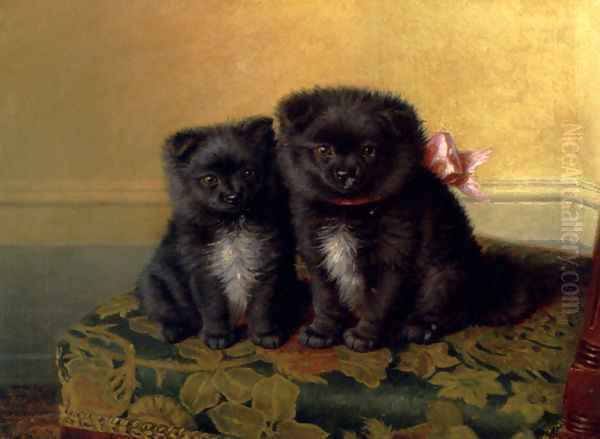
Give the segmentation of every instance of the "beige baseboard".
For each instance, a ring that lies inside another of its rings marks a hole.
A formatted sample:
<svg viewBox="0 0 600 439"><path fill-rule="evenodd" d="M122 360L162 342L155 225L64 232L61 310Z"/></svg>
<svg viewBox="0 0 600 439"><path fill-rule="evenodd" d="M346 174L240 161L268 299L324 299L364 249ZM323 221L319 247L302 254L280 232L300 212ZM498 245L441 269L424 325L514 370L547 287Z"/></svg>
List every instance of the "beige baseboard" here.
<svg viewBox="0 0 600 439"><path fill-rule="evenodd" d="M114 204L168 204L168 199L164 182L156 180L126 181L55 181L35 183L18 181L0 183L0 205L47 205ZM600 185L586 180L570 181L558 179L512 179L510 180L488 180L482 183L482 190L488 194L492 202L541 202L562 201L568 196L574 195L580 203L593 208L600 208Z"/></svg>
<svg viewBox="0 0 600 439"><path fill-rule="evenodd" d="M80 181L66 180L35 183L20 181L5 182L0 184L0 206L73 206L107 204L114 205L168 205L168 197L164 183L160 180L122 181Z"/></svg>
<svg viewBox="0 0 600 439"><path fill-rule="evenodd" d="M573 200L578 203L594 209L600 208L600 185L586 180L571 181L558 179L516 179L512 180L488 180L482 183L482 189L490 198L494 202L562 202L568 200Z"/></svg>
<svg viewBox="0 0 600 439"><path fill-rule="evenodd" d="M0 184L0 214L5 219L0 230L0 245L152 245L159 239L164 229L169 213L168 199L163 182L159 180L130 182L85 182L71 181L33 185L20 182ZM477 232L481 234L519 241L560 241L568 225L562 216L567 209L578 213L577 237L582 244L592 247L600 203L600 185L581 180L576 184L555 179L533 180L491 180L483 183L482 188L490 197L490 202L480 203L461 197Z"/></svg>

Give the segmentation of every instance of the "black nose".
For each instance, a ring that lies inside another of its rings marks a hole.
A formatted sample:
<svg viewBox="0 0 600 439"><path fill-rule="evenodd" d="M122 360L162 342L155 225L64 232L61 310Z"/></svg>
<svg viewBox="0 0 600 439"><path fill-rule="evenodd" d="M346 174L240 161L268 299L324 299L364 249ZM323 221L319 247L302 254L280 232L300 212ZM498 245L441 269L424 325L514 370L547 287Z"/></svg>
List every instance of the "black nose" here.
<svg viewBox="0 0 600 439"><path fill-rule="evenodd" d="M241 194L237 193L232 193L230 194L226 194L224 197L224 201L228 204L233 205L237 205L240 203L241 199Z"/></svg>
<svg viewBox="0 0 600 439"><path fill-rule="evenodd" d="M355 169L336 169L334 173L335 177L338 181L342 181L348 178L353 178L357 176L357 170Z"/></svg>

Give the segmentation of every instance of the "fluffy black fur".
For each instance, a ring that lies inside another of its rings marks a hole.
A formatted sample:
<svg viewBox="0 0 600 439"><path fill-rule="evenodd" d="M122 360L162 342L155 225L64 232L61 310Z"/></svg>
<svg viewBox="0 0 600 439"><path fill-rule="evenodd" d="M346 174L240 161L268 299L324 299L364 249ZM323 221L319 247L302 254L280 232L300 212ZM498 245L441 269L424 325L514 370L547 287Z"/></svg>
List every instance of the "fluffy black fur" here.
<svg viewBox="0 0 600 439"><path fill-rule="evenodd" d="M335 344L341 335L347 347L360 351L367 351L398 336L404 341L426 343L475 321L501 323L519 320L533 309L538 300L522 288L514 288L515 272L502 260L484 259L468 220L460 204L445 184L422 165L425 136L421 121L411 105L393 94L351 87L313 88L292 94L280 100L277 110L280 132L278 159L280 171L290 191L290 204L300 253L311 274L315 317L312 323L302 329L300 341L311 347L324 347ZM348 329L349 314L358 321Z"/></svg>
<svg viewBox="0 0 600 439"><path fill-rule="evenodd" d="M173 211L167 232L149 264L139 279L137 293L149 317L159 322L165 339L172 344L200 332L210 348L225 348L235 341L234 331L239 315L246 315L251 340L267 348L279 347L283 334L276 317L286 314L280 308L284 302L280 293L293 287L293 242L286 196L276 177L272 160L272 149L275 143L271 118L255 117L234 123L183 130L169 138L164 147L165 167L169 182Z"/></svg>

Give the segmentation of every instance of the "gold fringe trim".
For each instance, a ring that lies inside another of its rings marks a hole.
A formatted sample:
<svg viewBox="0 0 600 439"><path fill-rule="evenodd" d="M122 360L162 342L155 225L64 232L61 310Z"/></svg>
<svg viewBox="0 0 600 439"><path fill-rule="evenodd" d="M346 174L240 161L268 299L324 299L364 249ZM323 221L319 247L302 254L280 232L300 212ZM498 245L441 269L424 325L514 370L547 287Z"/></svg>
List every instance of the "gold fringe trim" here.
<svg viewBox="0 0 600 439"><path fill-rule="evenodd" d="M104 416L83 412L75 411L61 407L60 410L59 422L61 426L74 428L103 433L109 433L129 436L134 438L179 439L222 439L226 437L203 432L186 430L185 428L171 426L158 424L131 419Z"/></svg>
<svg viewBox="0 0 600 439"><path fill-rule="evenodd" d="M94 432L118 434L136 438L153 439L228 439L228 436L216 435L204 432L194 431L190 431L183 428L164 425L147 422L116 417L109 417L71 410L60 407L60 411L59 422L61 426L86 430ZM548 427L543 433L542 439L557 439L563 424L562 420L556 424Z"/></svg>

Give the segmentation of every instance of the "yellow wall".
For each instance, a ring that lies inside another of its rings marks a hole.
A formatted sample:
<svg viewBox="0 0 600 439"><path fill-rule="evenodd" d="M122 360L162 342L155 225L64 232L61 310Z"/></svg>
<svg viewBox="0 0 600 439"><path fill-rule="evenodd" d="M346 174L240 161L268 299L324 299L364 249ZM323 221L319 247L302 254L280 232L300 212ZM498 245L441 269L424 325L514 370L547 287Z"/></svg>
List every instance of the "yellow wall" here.
<svg viewBox="0 0 600 439"><path fill-rule="evenodd" d="M25 199L48 203L87 196L102 203L102 187L117 194L132 188L146 190L146 201L163 197L158 147L165 136L181 126L214 122L230 117L270 112L278 97L300 87L336 83L366 85L399 91L416 104L430 130L449 129L464 149L492 146L495 150L492 161L480 170L481 180L560 178L562 123L582 123L586 132L584 171L587 178L600 184L599 82L590 85L600 74L597 55L600 44L600 3L591 0L421 1L211 0L131 0L119 2L105 0L1 1L0 7L0 200L13 207ZM151 217L153 234L159 236L164 216L159 220ZM0 238L1 242L19 241L21 232ZM11 218L13 229L23 230L23 223ZM27 213L10 217L27 219ZM71 240L68 232L61 240Z"/></svg>
<svg viewBox="0 0 600 439"><path fill-rule="evenodd" d="M575 22L576 36L576 53L577 67L575 79L580 116L580 120L584 128L584 139L582 152L586 159L583 163L583 170L586 178L596 183L600 183L600 3L592 0L584 0L579 5Z"/></svg>

